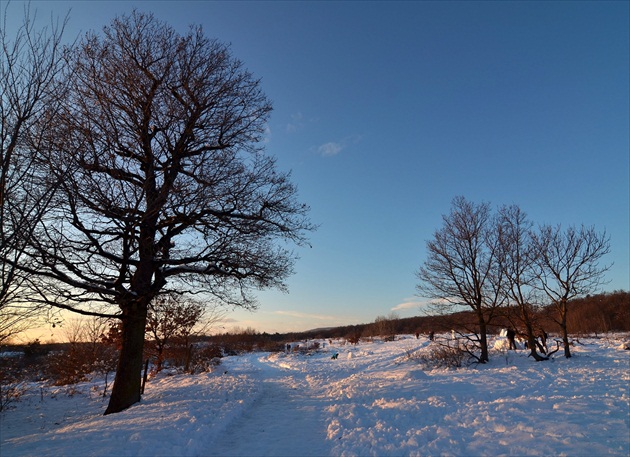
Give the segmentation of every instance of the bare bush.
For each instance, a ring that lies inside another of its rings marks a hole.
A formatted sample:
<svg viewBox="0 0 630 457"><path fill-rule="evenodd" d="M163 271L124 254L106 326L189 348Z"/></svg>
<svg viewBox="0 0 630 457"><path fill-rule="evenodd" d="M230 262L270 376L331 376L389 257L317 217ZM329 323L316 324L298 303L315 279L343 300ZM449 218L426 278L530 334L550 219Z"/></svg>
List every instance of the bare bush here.
<svg viewBox="0 0 630 457"><path fill-rule="evenodd" d="M419 363L423 362L423 357L425 354L420 350L423 348L420 348L415 345L407 345L404 350L403 360L406 361Z"/></svg>
<svg viewBox="0 0 630 457"><path fill-rule="evenodd" d="M10 404L14 402L19 401L20 397L27 391L25 382L10 382L6 383L0 379L0 412L4 411L8 406Z"/></svg>
<svg viewBox="0 0 630 457"><path fill-rule="evenodd" d="M12 357L1 358L0 371L0 412L8 408L11 403L18 401L26 390L26 384L24 381L23 373L19 366L19 360Z"/></svg>
<svg viewBox="0 0 630 457"><path fill-rule="evenodd" d="M455 346L451 346L444 344L435 344L430 347L428 351L418 355L417 360L426 366L432 368L459 368L463 366L464 362L469 360L467 351L461 347Z"/></svg>
<svg viewBox="0 0 630 457"><path fill-rule="evenodd" d="M223 356L221 348L214 345L207 345L200 347L192 347L190 362L189 373L194 374L213 371L212 370L221 364L221 359Z"/></svg>
<svg viewBox="0 0 630 457"><path fill-rule="evenodd" d="M47 372L55 386L59 386L79 383L87 380L87 376L90 372L89 362L85 360L83 351L78 347L72 346L67 350L50 354L47 358Z"/></svg>
<svg viewBox="0 0 630 457"><path fill-rule="evenodd" d="M118 353L114 345L107 340L108 325L106 320L93 317L89 319L75 320L67 322L66 337L68 342L63 350L48 355L46 363L47 373L55 385L66 385L86 381L91 373L97 373L107 376L110 372L115 371Z"/></svg>

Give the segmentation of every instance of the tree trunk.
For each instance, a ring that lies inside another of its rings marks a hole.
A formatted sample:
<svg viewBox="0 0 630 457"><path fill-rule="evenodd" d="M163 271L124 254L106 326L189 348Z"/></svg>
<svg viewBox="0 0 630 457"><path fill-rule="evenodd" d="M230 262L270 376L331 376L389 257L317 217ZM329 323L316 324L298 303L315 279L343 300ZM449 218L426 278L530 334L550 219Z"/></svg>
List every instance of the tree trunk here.
<svg viewBox="0 0 630 457"><path fill-rule="evenodd" d="M534 332L531 318L526 305L521 305L522 317L525 324L527 334L528 346L530 350L530 355L537 361L549 360L548 358L540 355L537 351L537 341L536 336Z"/></svg>
<svg viewBox="0 0 630 457"><path fill-rule="evenodd" d="M162 370L163 360L163 355L164 347L163 345L159 345L157 346L157 350L156 363L155 372L159 372Z"/></svg>
<svg viewBox="0 0 630 457"><path fill-rule="evenodd" d="M184 371L188 373L190 372L190 365L192 357L193 347L192 343L191 345L186 344L187 349L186 352L185 366Z"/></svg>
<svg viewBox="0 0 630 457"><path fill-rule="evenodd" d="M488 345L487 340L487 327L486 322L481 313L479 319L480 335L480 339L481 353L479 361L481 363L485 363L489 361Z"/></svg>
<svg viewBox="0 0 630 457"><path fill-rule="evenodd" d="M539 361L548 360L548 358L540 355L537 351L536 347L537 345L537 341L535 336L531 330L530 328L527 329L528 333L527 337L528 339L528 345L530 349L530 355L535 359L533 360Z"/></svg>
<svg viewBox="0 0 630 457"><path fill-rule="evenodd" d="M569 345L569 342L567 326L567 301L562 299L561 308L561 320L560 324L562 333L562 338L564 346L564 354L566 358L570 358L571 356Z"/></svg>
<svg viewBox="0 0 630 457"><path fill-rule="evenodd" d="M143 362L143 350L147 311L146 307L134 304L123 314L122 329L122 346L111 396L105 415L122 411L141 400L141 381Z"/></svg>

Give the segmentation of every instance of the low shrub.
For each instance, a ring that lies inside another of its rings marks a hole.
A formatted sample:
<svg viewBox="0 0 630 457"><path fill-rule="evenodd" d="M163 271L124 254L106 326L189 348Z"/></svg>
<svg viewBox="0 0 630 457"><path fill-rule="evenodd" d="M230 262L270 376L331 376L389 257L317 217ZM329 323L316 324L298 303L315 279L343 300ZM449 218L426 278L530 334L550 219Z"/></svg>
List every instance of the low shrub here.
<svg viewBox="0 0 630 457"><path fill-rule="evenodd" d="M461 348L456 346L451 346L443 344L432 344L426 352L416 353L416 360L428 367L433 368L459 368L463 366L464 362L468 360L469 356L468 352Z"/></svg>
<svg viewBox="0 0 630 457"><path fill-rule="evenodd" d="M23 378L23 374L19 368L19 364L14 358L3 358L0 370L0 412L8 408L11 403L19 401L20 398L26 390L26 383Z"/></svg>
<svg viewBox="0 0 630 457"><path fill-rule="evenodd" d="M192 374L196 374L205 372L209 372L221 364L221 359L223 356L221 348L214 345L205 345L200 347L193 347L190 357L188 372Z"/></svg>

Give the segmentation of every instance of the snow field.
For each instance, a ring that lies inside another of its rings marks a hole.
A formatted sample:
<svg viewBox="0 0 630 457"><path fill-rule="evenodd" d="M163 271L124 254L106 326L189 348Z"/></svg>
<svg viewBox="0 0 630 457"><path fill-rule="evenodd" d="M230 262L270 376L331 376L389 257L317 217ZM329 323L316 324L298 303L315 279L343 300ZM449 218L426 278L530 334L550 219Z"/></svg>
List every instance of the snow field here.
<svg viewBox="0 0 630 457"><path fill-rule="evenodd" d="M583 340L572 348L574 356L568 360L557 352L552 360L536 363L523 351L493 350L489 364L456 369L431 369L413 361L407 354L429 350L429 340L405 336L393 342L376 341L352 346L339 341L321 341L322 350L308 353L253 353L225 358L215 372L194 376L162 374L149 382L142 402L122 413L102 417L107 402L101 398L102 381L77 385L73 397L51 388L42 396L37 385L12 409L0 414L0 454L4 456L150 456L258 456L328 455L347 456L503 455L630 456L630 351L623 350L624 334L609 338ZM339 353L337 360L330 359L333 353Z"/></svg>

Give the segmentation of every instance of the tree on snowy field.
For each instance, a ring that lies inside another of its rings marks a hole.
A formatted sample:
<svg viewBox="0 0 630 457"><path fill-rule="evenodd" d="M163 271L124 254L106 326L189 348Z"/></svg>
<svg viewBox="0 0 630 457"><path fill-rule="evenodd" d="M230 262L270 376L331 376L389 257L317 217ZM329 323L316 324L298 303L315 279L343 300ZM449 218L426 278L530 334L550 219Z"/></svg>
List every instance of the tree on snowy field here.
<svg viewBox="0 0 630 457"><path fill-rule="evenodd" d="M573 226L563 231L559 225L554 227L547 225L541 227L539 231L534 233L532 237L535 254L535 262L537 281L535 286L546 295L557 312L555 321L561 328L565 357L570 359L571 355L569 344L567 322L567 317L570 300L588 295L596 291L603 282L603 275L611 266L600 265L599 261L610 251L610 240L605 232L599 233L592 227L581 226L579 230Z"/></svg>
<svg viewBox="0 0 630 457"><path fill-rule="evenodd" d="M145 330L150 303L159 295L175 291L208 294L229 305L252 309L257 306L250 290L273 287L284 289L284 281L292 271L294 255L287 246L306 243L305 233L313 228L307 217L308 207L298 202L289 174L277 172L275 160L265 154L261 146L271 105L254 79L220 42L207 38L198 26L183 35L151 15L135 12L115 19L101 36L90 32L68 57L70 77L62 113L48 113L56 121L40 133L50 153L41 173L64 178L53 205L31 239L32 263L27 268L43 302L84 314L119 318L122 322L122 345L114 384L106 414L122 411L140 400Z"/></svg>
<svg viewBox="0 0 630 457"><path fill-rule="evenodd" d="M165 350L171 345L175 344L187 354L186 360L190 358L189 349L190 339L192 335L202 332L222 318L223 314L216 306L205 305L200 302L173 293L171 294L158 296L151 302L147 319L147 330L156 361L156 370L161 371L164 360Z"/></svg>
<svg viewBox="0 0 630 457"><path fill-rule="evenodd" d="M525 328L530 355L537 361L548 359L537 352L537 335L535 325L536 305L539 301L534 285L537 279L533 269L536 259L536 251L532 245L531 230L533 225L527 218L526 214L516 205L500 207L498 215L497 228L499 243L499 262L504 278L502 285L509 305L514 305L517 310L516 318L521 326Z"/></svg>
<svg viewBox="0 0 630 457"><path fill-rule="evenodd" d="M4 13L0 27L0 342L27 328L33 318L38 316L40 311L37 307L27 306L29 299L25 282L27 278L21 272L18 265L26 262L26 238L42 215L48 204L55 186L53 182L37 182L33 172L38 157L37 138L33 136L33 123L39 122L43 109L54 110L58 105L59 96L63 90L59 77L63 67L61 40L66 22L51 25L51 29L34 30L35 14L31 14L28 4L24 9L24 18L14 37L7 36L8 5L0 14Z"/></svg>
<svg viewBox="0 0 630 457"><path fill-rule="evenodd" d="M434 308L441 313L448 313L468 308L472 309L479 332L480 355L476 358L482 363L489 361L487 337L488 326L497 313L498 308L504 303L501 288L502 276L497 258L498 240L494 229L489 203L475 204L460 196L453 199L451 213L443 216L443 227L434 233L433 239L427 242L427 258L417 275L420 281L417 288L421 296L434 300Z"/></svg>

